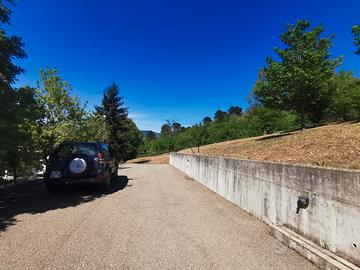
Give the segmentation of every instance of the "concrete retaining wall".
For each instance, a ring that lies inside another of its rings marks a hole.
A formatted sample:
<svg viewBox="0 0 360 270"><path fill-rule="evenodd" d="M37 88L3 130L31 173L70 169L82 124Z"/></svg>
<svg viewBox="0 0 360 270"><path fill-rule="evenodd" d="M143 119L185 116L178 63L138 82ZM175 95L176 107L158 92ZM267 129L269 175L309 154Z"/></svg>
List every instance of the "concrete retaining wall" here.
<svg viewBox="0 0 360 270"><path fill-rule="evenodd" d="M304 236L312 241L359 266L360 266L360 172L354 171L340 170L285 164L215 157L170 153L170 164L215 192L267 223L285 226ZM296 214L298 196L307 196L311 200L307 209L301 209L299 214Z"/></svg>

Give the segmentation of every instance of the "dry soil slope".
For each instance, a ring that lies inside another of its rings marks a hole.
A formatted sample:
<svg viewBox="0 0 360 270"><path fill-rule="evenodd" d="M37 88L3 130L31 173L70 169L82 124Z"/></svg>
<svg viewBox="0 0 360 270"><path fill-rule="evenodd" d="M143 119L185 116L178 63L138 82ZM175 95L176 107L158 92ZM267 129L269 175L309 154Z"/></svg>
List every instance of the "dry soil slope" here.
<svg viewBox="0 0 360 270"><path fill-rule="evenodd" d="M200 153L204 155L217 156L232 157L244 159L261 160L288 163L302 164L331 167L339 168L360 169L360 123L343 123L341 124L334 124L295 132L256 137L229 141L204 146L200 148ZM169 161L167 155L143 158L146 162L153 163L160 163ZM179 151L183 153L192 153L197 150L195 148Z"/></svg>
<svg viewBox="0 0 360 270"><path fill-rule="evenodd" d="M169 163L169 155L167 154L163 154L161 155L151 156L138 158L127 161L126 163L130 164L134 163L141 164L165 164Z"/></svg>

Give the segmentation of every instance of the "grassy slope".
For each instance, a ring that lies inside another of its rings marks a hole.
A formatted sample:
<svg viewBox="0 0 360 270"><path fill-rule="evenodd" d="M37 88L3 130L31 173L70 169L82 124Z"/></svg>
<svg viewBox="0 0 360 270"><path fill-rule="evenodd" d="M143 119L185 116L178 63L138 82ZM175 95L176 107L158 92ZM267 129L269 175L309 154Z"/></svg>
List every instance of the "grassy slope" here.
<svg viewBox="0 0 360 270"><path fill-rule="evenodd" d="M230 141L204 146L200 148L200 154L215 156L222 156L258 160L302 164L341 168L360 169L360 123L343 123L341 124L336 124L283 134L278 134ZM169 161L167 155L158 156L139 159L149 163L165 163ZM189 148L179 152L192 154L193 153Z"/></svg>

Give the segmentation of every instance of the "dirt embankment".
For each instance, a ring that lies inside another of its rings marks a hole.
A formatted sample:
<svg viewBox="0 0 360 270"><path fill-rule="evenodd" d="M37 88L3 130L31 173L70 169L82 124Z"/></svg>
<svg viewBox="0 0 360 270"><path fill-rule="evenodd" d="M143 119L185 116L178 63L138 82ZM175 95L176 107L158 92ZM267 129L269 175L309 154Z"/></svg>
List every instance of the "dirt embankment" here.
<svg viewBox="0 0 360 270"><path fill-rule="evenodd" d="M340 124L335 124L309 129L287 133L274 134L270 135L223 142L200 147L200 154L214 156L220 156L246 159L259 160L288 163L303 164L339 168L360 169L360 123L344 123ZM158 156L146 157L130 161L130 163L168 163L168 154ZM191 148L179 152L184 153L192 154Z"/></svg>
<svg viewBox="0 0 360 270"><path fill-rule="evenodd" d="M125 163L131 164L135 164L133 163L140 164L165 164L169 163L169 155L167 154L163 154L161 155L153 156L143 157L135 159L130 160Z"/></svg>

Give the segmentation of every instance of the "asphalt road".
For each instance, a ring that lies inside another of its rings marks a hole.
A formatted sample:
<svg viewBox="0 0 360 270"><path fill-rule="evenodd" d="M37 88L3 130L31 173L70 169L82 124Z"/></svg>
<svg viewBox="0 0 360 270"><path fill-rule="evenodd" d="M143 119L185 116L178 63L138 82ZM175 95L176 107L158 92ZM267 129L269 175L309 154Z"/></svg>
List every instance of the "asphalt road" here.
<svg viewBox="0 0 360 270"><path fill-rule="evenodd" d="M55 196L48 194L41 181L24 183L0 192L0 269L97 269L280 269L316 269L313 265L296 253L279 243L268 234L269 227L199 184L168 165L139 165L129 165L119 170L120 177L113 183L112 194L103 195L93 188L73 189Z"/></svg>

